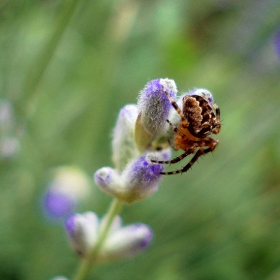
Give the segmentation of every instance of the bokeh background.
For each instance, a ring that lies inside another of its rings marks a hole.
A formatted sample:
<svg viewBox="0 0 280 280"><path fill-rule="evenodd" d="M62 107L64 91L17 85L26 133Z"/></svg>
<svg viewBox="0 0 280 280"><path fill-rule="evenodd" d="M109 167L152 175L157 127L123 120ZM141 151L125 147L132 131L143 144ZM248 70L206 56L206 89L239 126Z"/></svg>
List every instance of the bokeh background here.
<svg viewBox="0 0 280 280"><path fill-rule="evenodd" d="M62 220L54 221L46 217L41 206L42 196L50 180L50 169L59 166L76 166L85 172L90 181L90 192L78 207L78 211L94 210L100 215L104 214L111 199L98 190L91 179L93 172L100 167L111 165L111 132L121 107L129 103L135 103L139 92L149 80L161 77L175 79L180 93L196 87L204 87L213 92L217 103L221 109L222 129L218 137L220 144L213 154L205 156L184 175L163 177L159 192L143 202L124 208L122 215L125 224L143 222L153 227L155 238L148 250L135 258L97 266L91 279L225 280L280 279L280 106L280 60L276 53L275 37L280 27L280 2L276 0L240 1L231 0L173 1L167 0L137 1L121 0L113 1L1 0L0 5L0 137L0 280L44 280L60 274L72 278L79 260L68 246Z"/></svg>

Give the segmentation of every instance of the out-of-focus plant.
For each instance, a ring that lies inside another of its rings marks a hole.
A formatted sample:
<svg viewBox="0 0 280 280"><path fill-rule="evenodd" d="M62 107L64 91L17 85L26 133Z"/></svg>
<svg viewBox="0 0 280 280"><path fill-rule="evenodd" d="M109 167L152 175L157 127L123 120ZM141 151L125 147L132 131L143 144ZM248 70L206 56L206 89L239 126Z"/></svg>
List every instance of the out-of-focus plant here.
<svg viewBox="0 0 280 280"><path fill-rule="evenodd" d="M141 92L139 97L138 104L125 105L120 112L113 133L112 147L114 167L104 167L97 170L94 175L94 181L101 190L113 197L113 201L106 215L101 219L93 212L87 212L80 214L76 213L67 218L65 226L70 243L75 252L81 257L82 261L74 280L87 279L92 266L97 262L134 256L145 249L150 243L152 239L152 231L149 226L141 223L123 226L119 214L123 204L129 205L145 199L157 191L163 168L161 164L151 162L150 157L155 157L166 160L170 158L171 154L170 148L160 149L163 145L156 142L167 133L166 119L172 106L163 90L168 91L176 99L177 89L174 81L167 79L157 79L149 82ZM52 205L51 200L57 201L55 196L51 197L47 194L48 205Z"/></svg>
<svg viewBox="0 0 280 280"><path fill-rule="evenodd" d="M157 191L163 168L161 164L151 162L150 158L154 157L164 160L170 159L171 151L168 145L174 135L169 130L166 120L173 110L165 91L176 100L177 89L175 82L169 79L157 79L149 82L140 93L138 104L125 105L120 112L113 133L112 147L114 167L104 167L97 170L94 175L94 181L101 190L113 197L113 201L106 215L101 219L93 212L89 211L81 214L75 213L66 219L65 226L71 246L76 253L81 257L82 261L74 280L86 280L93 265L97 262L134 256L145 249L150 243L152 239L152 231L149 226L141 223L123 226L119 214L123 204L129 205L140 201L150 196ZM58 212L62 216L69 212L74 202L71 193L68 197L63 186L67 180L67 175L59 173L45 196L47 209L52 212ZM65 206L63 210L56 208L57 204Z"/></svg>

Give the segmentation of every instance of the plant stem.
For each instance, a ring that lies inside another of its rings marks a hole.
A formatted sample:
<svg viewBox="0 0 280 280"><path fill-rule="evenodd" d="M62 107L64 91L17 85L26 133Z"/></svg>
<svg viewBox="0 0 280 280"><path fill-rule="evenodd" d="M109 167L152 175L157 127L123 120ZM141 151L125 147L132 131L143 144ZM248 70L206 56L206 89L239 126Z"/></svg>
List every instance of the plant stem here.
<svg viewBox="0 0 280 280"><path fill-rule="evenodd" d="M106 239L114 219L120 212L122 207L122 203L116 199L114 199L111 204L109 209L107 213L105 222L102 226L99 233L98 239L95 246L94 247L88 258L82 260L79 267L77 272L73 280L86 280L88 277L90 273L92 267L95 263L99 252Z"/></svg>

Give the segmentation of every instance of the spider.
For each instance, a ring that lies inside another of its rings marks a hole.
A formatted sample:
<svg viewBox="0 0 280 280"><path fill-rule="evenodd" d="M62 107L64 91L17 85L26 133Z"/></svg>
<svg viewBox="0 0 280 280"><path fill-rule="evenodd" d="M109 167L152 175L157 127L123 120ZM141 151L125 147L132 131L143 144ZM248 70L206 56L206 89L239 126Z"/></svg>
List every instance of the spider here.
<svg viewBox="0 0 280 280"><path fill-rule="evenodd" d="M170 102L181 118L178 127L174 126L168 119L166 120L172 129L176 133L174 140L175 145L171 145L174 150L181 149L185 151L179 156L169 161L150 160L155 163L166 164L173 164L180 161L189 155L194 153L194 155L186 166L179 170L167 172L160 172L164 175L169 175L181 173L188 171L191 167L198 159L201 156L210 152L214 151L219 142L219 141L208 136L211 134L218 134L221 128L220 117L220 110L214 101L213 97L209 91L202 89L203 90L198 90L192 94L184 96L182 100L182 111L177 104L165 89L163 90Z"/></svg>

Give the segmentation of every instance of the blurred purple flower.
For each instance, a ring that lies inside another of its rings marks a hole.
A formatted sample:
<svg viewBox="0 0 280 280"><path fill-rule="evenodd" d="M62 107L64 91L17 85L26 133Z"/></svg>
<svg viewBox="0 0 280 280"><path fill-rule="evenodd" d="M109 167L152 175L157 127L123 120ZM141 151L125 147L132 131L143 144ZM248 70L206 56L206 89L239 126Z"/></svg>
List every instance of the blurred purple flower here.
<svg viewBox="0 0 280 280"><path fill-rule="evenodd" d="M75 206L77 201L68 195L64 192L60 192L55 190L49 189L44 196L43 202L45 211L50 218L62 218L67 216L74 212Z"/></svg>
<svg viewBox="0 0 280 280"><path fill-rule="evenodd" d="M280 58L280 30L278 30L274 37L274 43L276 52L279 58Z"/></svg>
<svg viewBox="0 0 280 280"><path fill-rule="evenodd" d="M75 167L63 166L64 167L59 167L54 170L52 179L44 193L41 202L45 215L53 220L66 217L73 213L77 204L81 199L85 198L88 193L89 189L89 181L86 175L79 169Z"/></svg>

